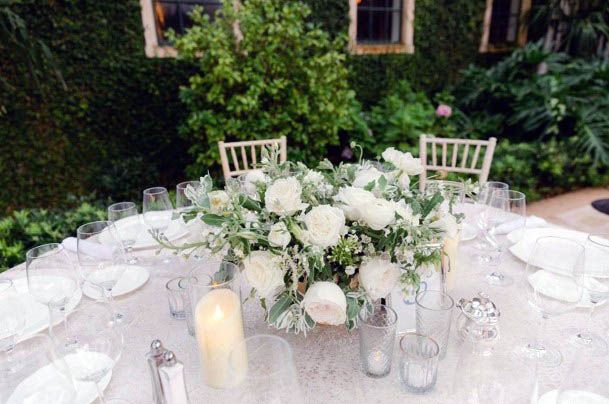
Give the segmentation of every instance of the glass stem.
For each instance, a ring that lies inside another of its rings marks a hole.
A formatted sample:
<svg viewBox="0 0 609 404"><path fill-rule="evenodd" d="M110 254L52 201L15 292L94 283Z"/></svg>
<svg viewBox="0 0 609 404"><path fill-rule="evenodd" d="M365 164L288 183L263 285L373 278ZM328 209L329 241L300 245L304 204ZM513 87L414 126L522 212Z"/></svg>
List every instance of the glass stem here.
<svg viewBox="0 0 609 404"><path fill-rule="evenodd" d="M532 347L540 353L544 351L545 351L545 343L544 345L545 334L547 327L547 322L548 318L546 315L542 315L542 318L540 326L538 328L538 332L534 347Z"/></svg>
<svg viewBox="0 0 609 404"><path fill-rule="evenodd" d="M591 336L592 321L593 315L596 305L594 302L591 302L592 306L588 312L588 314L585 327L577 336L585 341L588 342L592 339Z"/></svg>
<svg viewBox="0 0 609 404"><path fill-rule="evenodd" d="M98 382L95 382L95 384L97 391L99 400L101 404L105 404L106 402L105 397L103 391L100 386Z"/></svg>
<svg viewBox="0 0 609 404"><path fill-rule="evenodd" d="M115 309L115 306L113 297L112 293L112 289L103 288L105 301L106 301L111 311L114 319L115 318L117 317L117 313Z"/></svg>

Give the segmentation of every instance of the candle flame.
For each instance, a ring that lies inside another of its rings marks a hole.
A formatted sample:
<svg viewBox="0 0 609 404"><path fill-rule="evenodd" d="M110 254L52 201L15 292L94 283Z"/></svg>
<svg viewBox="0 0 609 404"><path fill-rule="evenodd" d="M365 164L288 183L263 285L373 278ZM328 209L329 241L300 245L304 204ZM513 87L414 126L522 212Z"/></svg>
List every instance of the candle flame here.
<svg viewBox="0 0 609 404"><path fill-rule="evenodd" d="M221 310L220 306L216 306L213 316L213 319L217 321L218 321L222 319L224 315L222 310Z"/></svg>

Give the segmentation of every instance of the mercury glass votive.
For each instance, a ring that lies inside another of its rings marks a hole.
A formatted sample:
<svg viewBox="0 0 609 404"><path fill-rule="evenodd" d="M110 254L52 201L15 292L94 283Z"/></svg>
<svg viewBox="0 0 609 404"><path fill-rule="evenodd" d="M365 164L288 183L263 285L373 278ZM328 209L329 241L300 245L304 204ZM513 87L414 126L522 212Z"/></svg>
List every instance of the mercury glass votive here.
<svg viewBox="0 0 609 404"><path fill-rule="evenodd" d="M427 336L416 333L405 333L400 340L401 357L399 365L399 375L402 384L407 391L417 394L422 394L427 392L433 388L436 382L437 376L437 372L440 349L435 340Z"/></svg>
<svg viewBox="0 0 609 404"><path fill-rule="evenodd" d="M365 307L359 314L360 344L360 358L363 372L368 376L378 378L386 376L390 372L395 342L397 325L397 314L393 309L383 304L375 304L370 307Z"/></svg>

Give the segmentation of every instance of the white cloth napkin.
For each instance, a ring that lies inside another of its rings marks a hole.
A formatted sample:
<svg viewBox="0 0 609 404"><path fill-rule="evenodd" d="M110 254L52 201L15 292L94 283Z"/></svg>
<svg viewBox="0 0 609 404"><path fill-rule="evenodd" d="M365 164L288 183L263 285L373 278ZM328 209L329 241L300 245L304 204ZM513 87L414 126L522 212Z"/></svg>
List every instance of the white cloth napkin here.
<svg viewBox="0 0 609 404"><path fill-rule="evenodd" d="M513 220L509 221L498 226L495 231L495 234L507 234L521 227L524 219L520 218ZM544 219L534 215L526 218L526 228L546 227L547 221Z"/></svg>
<svg viewBox="0 0 609 404"><path fill-rule="evenodd" d="M80 241L82 251L89 256L101 259L112 259L116 247L101 244L85 240ZM73 237L68 237L62 241L62 244L66 250L77 253L77 248L78 242L77 238Z"/></svg>

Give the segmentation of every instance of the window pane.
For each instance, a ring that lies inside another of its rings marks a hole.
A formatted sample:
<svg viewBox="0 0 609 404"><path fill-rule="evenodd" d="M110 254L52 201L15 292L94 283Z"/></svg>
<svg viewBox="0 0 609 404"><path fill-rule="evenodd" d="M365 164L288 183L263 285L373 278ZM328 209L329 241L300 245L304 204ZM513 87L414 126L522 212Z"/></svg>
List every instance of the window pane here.
<svg viewBox="0 0 609 404"><path fill-rule="evenodd" d="M173 29L177 32L181 32L180 28L178 10L178 5L176 4L157 1L155 4L155 12L157 36L160 42L165 42L167 39L165 34L169 28Z"/></svg>
<svg viewBox="0 0 609 404"><path fill-rule="evenodd" d="M192 26L193 23L189 15L195 6L199 6L203 7L205 13L209 14L213 20L216 11L222 8L222 4L220 0L155 0L154 4L156 23L157 36L160 43L167 43L166 33L169 28L174 29L177 34L183 34L186 29Z"/></svg>
<svg viewBox="0 0 609 404"><path fill-rule="evenodd" d="M209 4L190 3L181 5L181 10L183 18L184 29L189 28L193 25L193 23L189 15L196 6L202 7L205 13L209 15L212 22L215 17L216 11L221 9L222 7L221 3L210 2Z"/></svg>
<svg viewBox="0 0 609 404"><path fill-rule="evenodd" d="M519 23L520 11L520 0L494 0L493 4L491 22L489 37L489 42L496 44L516 42Z"/></svg>
<svg viewBox="0 0 609 404"><path fill-rule="evenodd" d="M400 43L401 37L402 0L363 0L358 4L357 17L357 42L362 43Z"/></svg>

